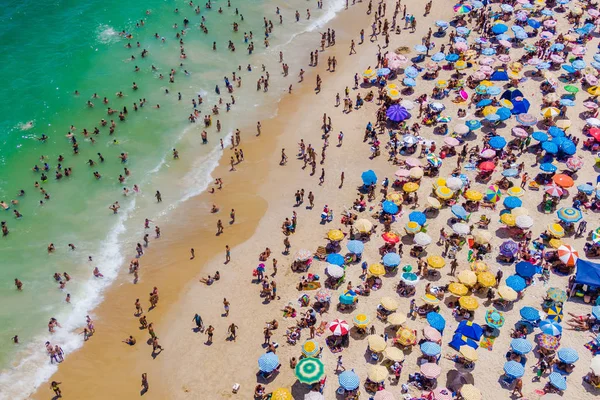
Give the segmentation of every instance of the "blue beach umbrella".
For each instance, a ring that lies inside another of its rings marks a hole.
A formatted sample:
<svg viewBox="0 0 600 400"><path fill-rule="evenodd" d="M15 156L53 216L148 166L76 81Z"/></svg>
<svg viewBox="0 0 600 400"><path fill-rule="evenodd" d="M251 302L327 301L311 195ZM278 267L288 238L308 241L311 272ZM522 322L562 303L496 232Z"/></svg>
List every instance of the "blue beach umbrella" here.
<svg viewBox="0 0 600 400"><path fill-rule="evenodd" d="M483 95L487 94L488 88L488 86L484 85L479 85L475 88L475 92L478 94ZM491 99L487 99L485 100L489 100L489 104L491 104Z"/></svg>
<svg viewBox="0 0 600 400"><path fill-rule="evenodd" d="M495 34L501 34L507 31L508 29L507 25L499 23L500 24L494 24L496 25L492 26L492 32Z"/></svg>
<svg viewBox="0 0 600 400"><path fill-rule="evenodd" d="M550 163L542 163L544 164L540 164L539 168L543 171L549 173L555 172L557 169L558 168L554 165Z"/></svg>
<svg viewBox="0 0 600 400"><path fill-rule="evenodd" d="M444 28L449 26L449 23L447 21L441 20L439 20L435 22L436 26Z"/></svg>
<svg viewBox="0 0 600 400"><path fill-rule="evenodd" d="M592 314L596 319L600 319L600 306L596 306L592 307Z"/></svg>
<svg viewBox="0 0 600 400"><path fill-rule="evenodd" d="M534 322L540 319L540 315L538 310L532 307L525 307L521 308L520 312L520 316L524 319L531 322Z"/></svg>
<svg viewBox="0 0 600 400"><path fill-rule="evenodd" d="M377 70L377 76L387 76L392 71L388 68L381 68Z"/></svg>
<svg viewBox="0 0 600 400"><path fill-rule="evenodd" d="M515 378L519 378L523 376L525 371L524 366L519 363L515 361L508 361L504 366L504 372L509 376Z"/></svg>
<svg viewBox="0 0 600 400"><path fill-rule="evenodd" d="M522 338L512 339L510 346L515 353L523 355L528 353L533 350L533 345L527 340Z"/></svg>
<svg viewBox="0 0 600 400"><path fill-rule="evenodd" d="M524 28L518 25L515 25L511 26L511 31L513 31L515 33L519 32L523 32L524 30Z"/></svg>
<svg viewBox="0 0 600 400"><path fill-rule="evenodd" d="M598 70L600 70L600 62L594 61L590 62L591 66Z"/></svg>
<svg viewBox="0 0 600 400"><path fill-rule="evenodd" d="M416 81L412 78L408 77L403 79L403 84L408 87L412 87L416 86Z"/></svg>
<svg viewBox="0 0 600 400"><path fill-rule="evenodd" d="M503 121L509 119L512 115L512 114L511 110L505 107L504 107L497 109L496 114L501 118L499 119Z"/></svg>
<svg viewBox="0 0 600 400"><path fill-rule="evenodd" d="M545 16L550 16L554 15L554 12L551 10L546 8L541 11L541 14Z"/></svg>
<svg viewBox="0 0 600 400"><path fill-rule="evenodd" d="M581 70L585 68L586 66L586 62L580 59L575 59L571 64L572 67L576 70Z"/></svg>
<svg viewBox="0 0 600 400"><path fill-rule="evenodd" d="M523 30L519 30L515 32L515 38L521 40L529 39L528 38L528 34Z"/></svg>
<svg viewBox="0 0 600 400"><path fill-rule="evenodd" d="M527 278L533 277L535 275L536 271L536 266L533 264L529 262L525 261L521 261L516 264L516 273L522 277Z"/></svg>
<svg viewBox="0 0 600 400"><path fill-rule="evenodd" d="M517 169L511 168L511 169L504 170L501 174L506 177L516 177L519 173Z"/></svg>
<svg viewBox="0 0 600 400"><path fill-rule="evenodd" d="M427 47L424 45L415 45L414 47L415 51L419 52L420 53L426 53L427 51Z"/></svg>
<svg viewBox="0 0 600 400"><path fill-rule="evenodd" d="M386 113L386 117L392 121L395 122L400 122L409 119L411 116L407 109L404 107L397 104L394 104L387 109Z"/></svg>
<svg viewBox="0 0 600 400"><path fill-rule="evenodd" d="M272 352L262 354L258 360L258 366L260 371L267 373L273 372L279 364L279 359L277 355Z"/></svg>
<svg viewBox="0 0 600 400"><path fill-rule="evenodd" d="M501 34L500 34L496 36L496 39L499 40L510 40L510 36L505 33Z"/></svg>
<svg viewBox="0 0 600 400"><path fill-rule="evenodd" d="M568 140L563 141L559 146L559 150L563 153L567 155L573 155L575 154L577 150L575 145L572 141Z"/></svg>
<svg viewBox="0 0 600 400"><path fill-rule="evenodd" d="M480 1L474 0L476 1L472 1L471 3L474 9L479 9L484 7L484 3Z"/></svg>
<svg viewBox="0 0 600 400"><path fill-rule="evenodd" d="M517 275L512 275L507 278L505 282L507 286L511 288L517 292L519 292L525 289L526 287L526 282L521 276Z"/></svg>
<svg viewBox="0 0 600 400"><path fill-rule="evenodd" d="M364 243L360 241L356 240L352 240L347 243L347 248L350 253L355 254L362 254L364 250Z"/></svg>
<svg viewBox="0 0 600 400"><path fill-rule="evenodd" d="M543 62L539 64L535 67L539 70L546 70L550 68L551 66L551 64L547 62Z"/></svg>
<svg viewBox="0 0 600 400"><path fill-rule="evenodd" d="M477 129L481 128L482 125L480 121L478 120L469 120L464 123L466 124L470 131L478 130Z"/></svg>
<svg viewBox="0 0 600 400"><path fill-rule="evenodd" d="M482 54L487 56L491 56L495 54L496 54L496 50L494 48L488 47L489 48L485 48L482 52Z"/></svg>
<svg viewBox="0 0 600 400"><path fill-rule="evenodd" d="M511 209L518 208L516 207L521 207L522 203L522 202L518 197L512 196L508 196L510 197L506 197L503 201L503 204L506 208Z"/></svg>
<svg viewBox="0 0 600 400"><path fill-rule="evenodd" d="M481 326L477 324L470 321L462 320L459 324L455 332L465 336L478 342L483 334L483 330Z"/></svg>
<svg viewBox="0 0 600 400"><path fill-rule="evenodd" d="M487 94L494 96L498 95L501 93L502 89L496 86L491 86L487 88Z"/></svg>
<svg viewBox="0 0 600 400"><path fill-rule="evenodd" d="M417 223L422 226L425 225L427 219L425 214L422 212L418 211L414 211L409 214L409 221L412 221Z"/></svg>
<svg viewBox="0 0 600 400"><path fill-rule="evenodd" d="M426 317L429 324L431 326L435 329L441 332L445 329L446 322L445 320L439 313L435 312L429 312Z"/></svg>
<svg viewBox="0 0 600 400"><path fill-rule="evenodd" d="M531 18L527 20L527 24L531 27L535 29L539 29L540 28L542 24L538 21L534 19Z"/></svg>
<svg viewBox="0 0 600 400"><path fill-rule="evenodd" d="M560 51L564 50L564 44L560 43L554 43L554 44L550 46L550 51Z"/></svg>
<svg viewBox="0 0 600 400"><path fill-rule="evenodd" d="M445 59L445 54L441 52L437 52L439 53L436 53L431 56L431 60L435 62L439 62Z"/></svg>
<svg viewBox="0 0 600 400"><path fill-rule="evenodd" d="M468 215L464 207L460 205L456 204L451 207L451 209L452 213L457 217L461 219L466 220Z"/></svg>
<svg viewBox="0 0 600 400"><path fill-rule="evenodd" d="M576 350L572 348L561 348L557 353L559 360L568 364L572 364L579 360L579 356Z"/></svg>
<svg viewBox="0 0 600 400"><path fill-rule="evenodd" d="M559 137L555 137L550 141L560 148L561 145L566 142L570 140L569 139L563 136L557 136Z"/></svg>
<svg viewBox="0 0 600 400"><path fill-rule="evenodd" d="M395 267L399 265L401 261L401 257L396 253L391 252L386 254L383 258L383 262L384 266L391 267Z"/></svg>
<svg viewBox="0 0 600 400"><path fill-rule="evenodd" d="M550 154L554 154L558 153L558 146L554 143L550 141L547 141L542 143L542 149L548 153Z"/></svg>
<svg viewBox="0 0 600 400"><path fill-rule="evenodd" d="M562 207L557 211L557 215L560 220L564 222L571 223L575 223L581 220L583 216L581 211L573 207Z"/></svg>
<svg viewBox="0 0 600 400"><path fill-rule="evenodd" d="M342 255L338 253L332 253L327 256L326 261L331 264L342 266L344 265L345 261L344 257Z"/></svg>
<svg viewBox="0 0 600 400"><path fill-rule="evenodd" d="M590 195L594 192L595 188L595 187L591 185L586 183L587 184L582 184L577 186L578 191L580 191L588 195Z"/></svg>
<svg viewBox="0 0 600 400"><path fill-rule="evenodd" d="M417 76L418 76L419 72L414 66L409 66L409 67L405 69L405 75L409 77L414 78Z"/></svg>
<svg viewBox="0 0 600 400"><path fill-rule="evenodd" d="M564 98L560 100L560 105L566 106L568 107L572 107L576 105L576 104L573 100Z"/></svg>
<svg viewBox="0 0 600 400"><path fill-rule="evenodd" d="M555 126L553 126L548 129L548 134L554 138L560 137L564 137L565 136L565 132L559 128Z"/></svg>
<svg viewBox="0 0 600 400"><path fill-rule="evenodd" d="M544 320L539 323L539 328L541 329L542 333L553 336L558 336L562 334L562 330L563 330L562 326L558 323L554 321L548 320Z"/></svg>
<svg viewBox="0 0 600 400"><path fill-rule="evenodd" d="M354 304L355 298L356 297L351 295L347 293L345 294L341 294L339 297L339 301L341 304L348 305Z"/></svg>
<svg viewBox="0 0 600 400"><path fill-rule="evenodd" d="M361 175L361 178L363 182L363 184L367 185L371 185L376 183L377 181L377 177L374 171L372 170L366 170L368 171L364 171Z"/></svg>
<svg viewBox="0 0 600 400"><path fill-rule="evenodd" d="M549 376L548 378L551 385L560 390L563 391L567 389L567 385L566 380L562 375L557 372L552 372Z"/></svg>
<svg viewBox="0 0 600 400"><path fill-rule="evenodd" d="M449 62L454 62L458 60L459 59L459 55L455 53L451 53L447 55L446 54L445 60Z"/></svg>
<svg viewBox="0 0 600 400"><path fill-rule="evenodd" d="M600 53L595 53L593 57L595 61L600 62Z"/></svg>
<svg viewBox="0 0 600 400"><path fill-rule="evenodd" d="M490 114L485 117L485 119L491 122L495 122L500 120L500 116L494 113L495 114Z"/></svg>
<svg viewBox="0 0 600 400"><path fill-rule="evenodd" d="M464 27L458 27L457 29L456 27L456 32L460 35L465 35L469 34L470 30L468 28Z"/></svg>
<svg viewBox="0 0 600 400"><path fill-rule="evenodd" d="M480 100L476 105L477 108L482 108L488 105L492 104L492 100L490 99L482 99L484 100Z"/></svg>
<svg viewBox="0 0 600 400"><path fill-rule="evenodd" d="M548 141L549 137L544 132L538 131L534 131L532 135L532 138L540 142L544 142Z"/></svg>
<svg viewBox="0 0 600 400"><path fill-rule="evenodd" d="M570 65L564 64L563 66L562 64L562 69L569 73L570 74L572 74L576 72L576 69Z"/></svg>
<svg viewBox="0 0 600 400"><path fill-rule="evenodd" d="M393 202L391 201L384 201L382 205L382 208L385 213L392 214L396 214L399 210L398 206Z"/></svg>
<svg viewBox="0 0 600 400"><path fill-rule="evenodd" d="M420 348L423 354L427 355L428 356L435 356L441 353L441 348L438 344L433 342L428 341L421 344Z"/></svg>
<svg viewBox="0 0 600 400"><path fill-rule="evenodd" d="M347 370L343 372L338 376L338 382L340 386L344 389L349 391L357 389L360 385L360 379L354 371L351 370Z"/></svg>
<svg viewBox="0 0 600 400"><path fill-rule="evenodd" d="M503 137L499 136L495 136L491 138L490 137L489 144L493 149L501 149L505 147L507 143L505 139Z"/></svg>

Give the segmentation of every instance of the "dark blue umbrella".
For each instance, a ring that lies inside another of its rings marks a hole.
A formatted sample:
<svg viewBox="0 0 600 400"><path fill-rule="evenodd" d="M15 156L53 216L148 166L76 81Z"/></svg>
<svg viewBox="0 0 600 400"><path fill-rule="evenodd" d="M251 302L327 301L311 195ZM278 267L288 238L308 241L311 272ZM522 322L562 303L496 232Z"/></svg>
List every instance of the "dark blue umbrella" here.
<svg viewBox="0 0 600 400"><path fill-rule="evenodd" d="M384 201L382 205L382 208L385 213L392 214L396 214L399 210L398 206L393 202L391 201Z"/></svg>
<svg viewBox="0 0 600 400"><path fill-rule="evenodd" d="M550 163L544 163L540 165L540 169L545 172L550 173L555 172L557 169L558 168L554 165Z"/></svg>
<svg viewBox="0 0 600 400"><path fill-rule="evenodd" d="M505 147L507 143L505 139L503 137L499 136L493 136L489 141L489 145L494 149L501 149Z"/></svg>
<svg viewBox="0 0 600 400"><path fill-rule="evenodd" d="M401 260L401 257L396 253L391 252L386 254L383 258L383 262L384 266L391 267L395 267L399 265Z"/></svg>
<svg viewBox="0 0 600 400"><path fill-rule="evenodd" d="M347 248L350 253L357 254L362 254L364 250L364 243L358 240L352 240L347 243Z"/></svg>
<svg viewBox="0 0 600 400"><path fill-rule="evenodd" d="M517 292L519 292L525 289L526 287L526 282L521 276L517 275L512 275L507 278L505 282L507 286L511 288Z"/></svg>
<svg viewBox="0 0 600 400"><path fill-rule="evenodd" d="M501 34L507 31L508 29L507 25L499 23L492 26L492 32L495 34Z"/></svg>
<svg viewBox="0 0 600 400"><path fill-rule="evenodd" d="M463 206L459 205L453 205L451 208L452 213L457 217L461 219L466 220L468 215L466 211Z"/></svg>
<svg viewBox="0 0 600 400"><path fill-rule="evenodd" d="M470 321L463 320L459 324L455 332L465 336L478 342L483 334L483 330L481 326L477 324Z"/></svg>
<svg viewBox="0 0 600 400"><path fill-rule="evenodd" d="M439 313L435 312L429 312L426 317L429 324L431 326L435 329L441 332L444 330L446 322L445 320Z"/></svg>
<svg viewBox="0 0 600 400"><path fill-rule="evenodd" d="M327 263L334 264L334 265L343 266L345 262L345 261L344 257L340 254L336 253L332 253L328 255L326 259Z"/></svg>
<svg viewBox="0 0 600 400"><path fill-rule="evenodd" d="M506 208L511 209L518 208L516 207L521 207L522 203L522 201L517 197L513 196L509 196L504 199L503 204Z"/></svg>
<svg viewBox="0 0 600 400"><path fill-rule="evenodd" d="M524 319L528 321L534 322L539 320L540 319L540 315L538 310L532 307L522 307L520 311L520 316Z"/></svg>
<svg viewBox="0 0 600 400"><path fill-rule="evenodd" d="M418 211L414 211L409 214L409 221L412 221L417 223L422 226L425 225L427 219L425 214L422 212Z"/></svg>
<svg viewBox="0 0 600 400"><path fill-rule="evenodd" d="M396 122L400 122L410 118L411 116L407 109L399 105L395 104L391 106L390 106L386 112L386 115L389 120Z"/></svg>
<svg viewBox="0 0 600 400"><path fill-rule="evenodd" d="M364 172L361 175L362 180L365 185L371 185L376 183L377 181L377 177L374 171L372 170L368 170Z"/></svg>
<svg viewBox="0 0 600 400"><path fill-rule="evenodd" d="M553 137L555 138L558 137L563 137L565 136L565 132L559 128L555 126L553 126L548 129L548 134Z"/></svg>
<svg viewBox="0 0 600 400"><path fill-rule="evenodd" d="M536 273L536 266L530 262L522 261L516 264L516 273L521 276L525 278L529 278L534 276Z"/></svg>
<svg viewBox="0 0 600 400"><path fill-rule="evenodd" d="M446 55L445 59L447 60L445 61L453 62L457 61L459 59L459 55L454 53L449 53L451 54Z"/></svg>
<svg viewBox="0 0 600 400"><path fill-rule="evenodd" d="M558 146L554 143L550 141L548 141L542 143L542 149L548 153L550 154L554 154L558 153Z"/></svg>
<svg viewBox="0 0 600 400"><path fill-rule="evenodd" d="M533 28L535 29L539 29L540 28L542 24L538 21L530 18L530 19L527 20L528 25Z"/></svg>
<svg viewBox="0 0 600 400"><path fill-rule="evenodd" d="M515 256L518 252L519 251L519 247L517 243L511 240L508 240L500 245L499 250L500 254L505 255L503 256L511 257Z"/></svg>
<svg viewBox="0 0 600 400"><path fill-rule="evenodd" d="M471 347L476 350L477 350L479 346L478 342L475 341L459 333L455 333L451 342L449 342L450 347L451 347L459 351L462 346L466 345Z"/></svg>
<svg viewBox="0 0 600 400"><path fill-rule="evenodd" d="M536 131L532 133L532 138L540 142L544 142L548 141L549 137L543 132L539 131Z"/></svg>
<svg viewBox="0 0 600 400"><path fill-rule="evenodd" d="M568 140L566 141L565 141L559 146L559 150L565 154L569 155L573 155L575 154L577 150L575 145L572 141Z"/></svg>
<svg viewBox="0 0 600 400"><path fill-rule="evenodd" d="M484 100L480 100L476 105L477 108L482 108L488 105L492 104L492 100L490 99L482 99Z"/></svg>

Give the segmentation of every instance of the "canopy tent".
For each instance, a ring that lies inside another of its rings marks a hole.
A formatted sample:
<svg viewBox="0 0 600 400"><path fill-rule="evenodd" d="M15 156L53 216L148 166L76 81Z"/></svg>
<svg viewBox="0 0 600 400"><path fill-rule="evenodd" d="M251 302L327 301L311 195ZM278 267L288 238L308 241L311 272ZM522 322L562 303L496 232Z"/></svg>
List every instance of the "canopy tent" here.
<svg viewBox="0 0 600 400"><path fill-rule="evenodd" d="M595 263L581 259L578 259L576 265L577 269L574 283L579 284L583 284L591 286L600 286L600 263Z"/></svg>
<svg viewBox="0 0 600 400"><path fill-rule="evenodd" d="M513 104L513 109L512 107L511 112L513 115L517 115L527 113L530 107L530 102L526 99L521 91L517 89L508 89L502 94L501 99L505 99L509 101Z"/></svg>
<svg viewBox="0 0 600 400"><path fill-rule="evenodd" d="M493 72L489 79L491 81L508 81L509 79L507 72L503 69L497 69L497 70Z"/></svg>

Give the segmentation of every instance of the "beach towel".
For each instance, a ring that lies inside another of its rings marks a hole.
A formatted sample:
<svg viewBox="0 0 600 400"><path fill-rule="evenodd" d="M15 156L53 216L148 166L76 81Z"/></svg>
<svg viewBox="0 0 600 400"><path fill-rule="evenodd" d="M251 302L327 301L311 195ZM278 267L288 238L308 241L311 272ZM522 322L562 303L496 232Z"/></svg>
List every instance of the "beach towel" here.
<svg viewBox="0 0 600 400"><path fill-rule="evenodd" d="M490 338L483 337L480 342L479 345L481 348L484 348L488 350L488 351L492 351L493 349L493 344L496 338L494 338L488 337Z"/></svg>
<svg viewBox="0 0 600 400"><path fill-rule="evenodd" d="M321 287L321 283L319 282L307 282L302 285L302 290L315 290L320 288Z"/></svg>

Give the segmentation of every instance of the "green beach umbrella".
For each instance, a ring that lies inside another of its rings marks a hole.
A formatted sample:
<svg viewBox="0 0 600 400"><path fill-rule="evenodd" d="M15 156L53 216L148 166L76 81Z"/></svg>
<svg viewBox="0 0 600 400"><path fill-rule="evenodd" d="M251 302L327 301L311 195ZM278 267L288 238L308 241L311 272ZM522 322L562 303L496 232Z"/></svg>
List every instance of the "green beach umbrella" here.
<svg viewBox="0 0 600 400"><path fill-rule="evenodd" d="M568 85L563 88L568 92L574 94L578 92L579 90L576 86L570 85Z"/></svg>
<svg viewBox="0 0 600 400"><path fill-rule="evenodd" d="M300 382L308 384L316 383L324 376L325 372L324 365L320 359L312 358L304 358L298 362L295 371L296 376Z"/></svg>

